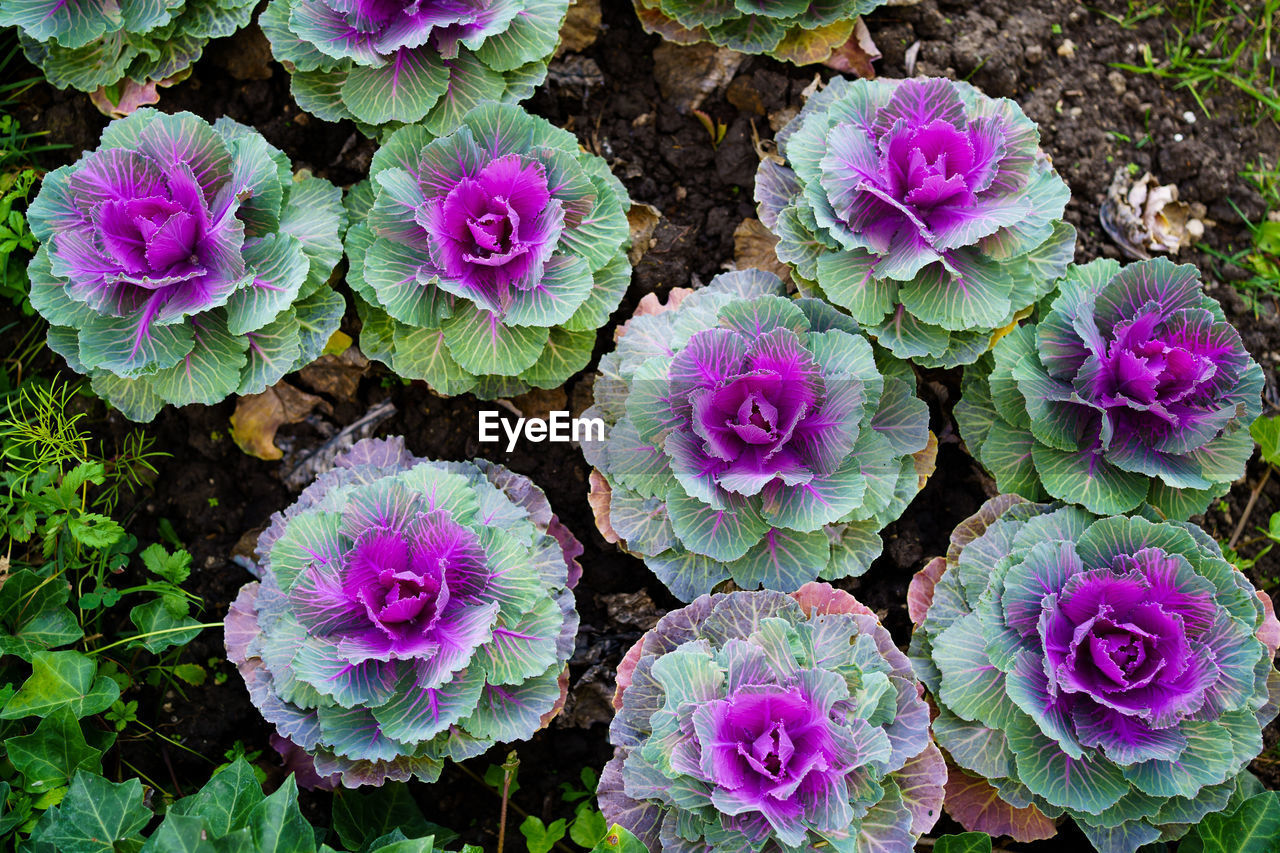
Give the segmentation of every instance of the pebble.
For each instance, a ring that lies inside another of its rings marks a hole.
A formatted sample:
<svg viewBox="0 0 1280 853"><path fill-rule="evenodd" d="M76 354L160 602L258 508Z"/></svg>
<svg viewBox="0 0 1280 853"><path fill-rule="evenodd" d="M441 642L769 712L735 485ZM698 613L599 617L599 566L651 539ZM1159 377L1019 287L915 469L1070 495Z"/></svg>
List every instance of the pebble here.
<svg viewBox="0 0 1280 853"><path fill-rule="evenodd" d="M1029 44L1024 49L1024 55L1026 62L1033 65L1040 63L1044 59L1044 54L1042 46L1038 44Z"/></svg>
<svg viewBox="0 0 1280 853"><path fill-rule="evenodd" d="M1183 113L1182 116L1183 121L1189 124L1195 124L1196 120L1196 116L1192 111L1188 110Z"/></svg>
<svg viewBox="0 0 1280 853"><path fill-rule="evenodd" d="M1108 81L1115 94L1119 96L1126 94L1127 86L1124 75L1118 71L1111 71L1107 76Z"/></svg>
<svg viewBox="0 0 1280 853"><path fill-rule="evenodd" d="M1173 139L1175 142L1179 142L1183 141L1184 137L1182 133L1174 134Z"/></svg>
<svg viewBox="0 0 1280 853"><path fill-rule="evenodd" d="M1061 57L1069 59L1075 57L1076 45L1071 39L1065 39L1061 45L1057 48L1057 54Z"/></svg>

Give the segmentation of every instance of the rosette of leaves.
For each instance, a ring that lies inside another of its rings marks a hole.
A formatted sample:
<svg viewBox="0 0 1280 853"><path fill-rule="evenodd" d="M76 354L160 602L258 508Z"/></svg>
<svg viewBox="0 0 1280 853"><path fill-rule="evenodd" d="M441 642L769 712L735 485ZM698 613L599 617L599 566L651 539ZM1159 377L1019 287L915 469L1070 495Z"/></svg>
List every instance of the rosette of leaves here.
<svg viewBox="0 0 1280 853"><path fill-rule="evenodd" d="M582 447L593 472L591 501L602 533L645 561L678 598L689 601L730 577L739 587L790 590L818 577L827 579L861 575L883 548L878 531L901 514L931 472L936 444L929 432L927 406L915 396L915 379L909 365L877 354L852 320L816 299L789 300L782 282L771 273L749 270L718 275L709 285L686 296L677 308L630 319L613 351L602 358L592 406L581 417L600 417L608 427L603 441L583 440Z"/></svg>
<svg viewBox="0 0 1280 853"><path fill-rule="evenodd" d="M803 292L812 292L843 308L897 356L925 365L950 367L976 361L999 333L1050 291L1073 257L1075 228L1060 221L1070 191L1040 150L1038 129L1013 100L989 98L968 84L944 79L858 80L833 79L777 137L785 163L766 158L758 170L755 193L761 221L778 236L777 257L791 265Z"/></svg>
<svg viewBox="0 0 1280 853"><path fill-rule="evenodd" d="M449 463L416 459L398 439L363 439L271 522L259 540L260 580L243 587L226 619L226 650L244 678L253 702L281 736L312 757L317 774L351 787L416 777L433 782L445 762L476 756L497 742L527 739L562 707L578 620L571 589L581 572L576 560L582 547L554 516L542 492L528 479L485 461Z"/></svg>
<svg viewBox="0 0 1280 853"><path fill-rule="evenodd" d="M438 136L454 129L469 110L485 102L517 103L529 97L546 76L547 65L559 42L559 31L567 12L569 0L462 0L424 5L388 3L377 0L271 0L258 21L270 42L274 57L290 71L293 96L301 108L329 122L350 118L372 130L382 125L420 123Z"/></svg>
<svg viewBox="0 0 1280 853"><path fill-rule="evenodd" d="M858 18L883 4L886 0L838 0L823 2L807 0L789 0L782 2L719 1L710 3L693 0L635 0L636 12L645 30L682 45L708 41L718 46L749 54L764 54L799 65L826 62L835 50L852 38Z"/></svg>
<svg viewBox="0 0 1280 853"><path fill-rule="evenodd" d="M340 190L321 178L293 173L288 158L254 130L222 117L212 126L191 113L167 115L146 108L105 128L99 148L48 174L27 214L31 230L42 243L29 267L32 306L50 323L48 343L74 370L90 377L94 391L132 420L150 421L164 404L217 403L230 395L257 393L318 356L341 320L345 301L326 284L341 255L345 219Z"/></svg>
<svg viewBox="0 0 1280 853"><path fill-rule="evenodd" d="M405 378L423 379L444 396L471 392L484 398L517 394L534 387L557 388L589 362L598 328L605 324L629 284L627 193L600 157L580 151L575 136L515 106L487 104L469 113L455 132L437 139L417 125L394 132L373 158L370 179L347 198L353 223L345 244L350 263L347 280L356 293L362 324L361 350Z"/></svg>
<svg viewBox="0 0 1280 853"><path fill-rule="evenodd" d="M232 35L250 22L255 4L249 0L161 0L149 3L127 0L116 2L60 2L56 0L0 0L0 26L17 26L24 53L52 86L100 93L94 103L127 112L139 103L155 103L157 85L170 85L186 77L208 40Z"/></svg>
<svg viewBox="0 0 1280 853"><path fill-rule="evenodd" d="M834 850L856 853L909 853L938 818L948 771L929 733L929 713L908 660L870 610L846 592L811 582L790 595L769 591L706 595L667 615L630 650L619 667L610 737L616 752L599 779L599 804L606 819L628 828L655 853Z"/></svg>
<svg viewBox="0 0 1280 853"><path fill-rule="evenodd" d="M995 477L1000 490L1037 500L1049 496L1102 513L1127 513L1146 501L1168 517L1183 519L1202 511L1241 477L1254 446L1248 427L1261 411L1262 372L1215 300L1203 293L1196 268L1160 258L1124 266L1107 258L1071 268L1059 286L1060 290L1038 322L1015 329L966 374L956 416L968 448Z"/></svg>
<svg viewBox="0 0 1280 853"><path fill-rule="evenodd" d="M1014 494L994 498L953 532L947 557L933 560L912 582L908 605L914 624L911 659L937 706L933 734L954 765L946 807L967 828L1028 840L1053 834L1052 818L1069 814L1101 853L1129 853L1148 843L1176 838L1252 784L1244 768L1262 749L1261 728L1276 716L1280 679L1272 664L1280 634L1270 600L1224 559L1217 543L1192 524L1123 516L1097 517L1078 507L1030 503Z"/></svg>

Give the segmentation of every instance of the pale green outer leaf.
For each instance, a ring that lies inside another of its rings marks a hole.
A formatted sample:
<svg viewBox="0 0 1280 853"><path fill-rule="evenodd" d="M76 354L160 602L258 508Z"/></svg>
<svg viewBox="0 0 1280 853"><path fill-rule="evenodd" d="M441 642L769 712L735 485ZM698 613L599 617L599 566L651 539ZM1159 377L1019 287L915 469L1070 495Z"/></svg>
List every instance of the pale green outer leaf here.
<svg viewBox="0 0 1280 853"><path fill-rule="evenodd" d="M669 460L659 447L641 439L629 417L615 424L608 433L606 471L610 477L644 497L660 497L664 499L675 481L669 466Z"/></svg>
<svg viewBox="0 0 1280 853"><path fill-rule="evenodd" d="M504 326L496 316L467 302L462 302L457 305L453 314L442 326L449 351L457 363L473 374L515 375L530 367L537 361L549 338L549 330L545 328Z"/></svg>
<svg viewBox="0 0 1280 853"><path fill-rule="evenodd" d="M293 309L298 323L300 338L300 353L292 370L304 366L320 357L329 340L339 329L346 307L346 302L342 295L323 285L312 294L294 304Z"/></svg>
<svg viewBox="0 0 1280 853"><path fill-rule="evenodd" d="M438 101L423 122L427 129L439 137L458 127L467 113L478 105L499 100L507 86L501 74L487 67L469 50L461 48L457 57L448 61L447 66L441 66L445 73ZM442 62L433 56L434 62Z"/></svg>
<svg viewBox="0 0 1280 853"><path fill-rule="evenodd" d="M833 302L847 309L857 322L867 324L879 323L892 312L898 301L898 282L875 276L877 258L864 250L857 249L841 252L824 252L816 257L816 277L823 290Z"/></svg>
<svg viewBox="0 0 1280 853"><path fill-rule="evenodd" d="M398 51L388 64L377 67L354 65L348 69L341 87L341 97L344 106L357 120L372 125L380 125L395 121L411 123L421 120L439 103L449 87L451 74L436 54L428 49Z"/></svg>
<svg viewBox="0 0 1280 853"><path fill-rule="evenodd" d="M247 363L248 340L242 337L238 338L228 333L225 316L220 310L215 310L190 321L194 347L175 365L155 373L150 379L151 388L167 402L179 406L194 403L214 405L236 391L241 382L241 372Z"/></svg>
<svg viewBox="0 0 1280 853"><path fill-rule="evenodd" d="M744 589L752 590L760 586L770 589L796 589L807 580L811 579L828 564L831 548L830 540L824 530L804 532L775 528L768 531L747 554L727 567L736 583Z"/></svg>
<svg viewBox="0 0 1280 853"><path fill-rule="evenodd" d="M946 261L927 266L911 281L901 285L898 295L900 302L913 314L926 323L936 324L947 330L991 329L1002 323L1010 312L1009 292L1012 282L1009 270L1004 265L990 260L970 249L962 249L947 255Z"/></svg>
<svg viewBox="0 0 1280 853"><path fill-rule="evenodd" d="M413 327L438 327L449 311L449 296L437 286L436 279L421 279L419 274L427 261L417 247L377 237L372 242L362 260L362 281L375 293L377 302L392 318Z"/></svg>
<svg viewBox="0 0 1280 853"><path fill-rule="evenodd" d="M853 521L829 526L825 529L831 541L831 555L829 563L819 576L823 579L830 580L859 576L865 573L883 549L883 541L879 533L881 525L873 521Z"/></svg>
<svg viewBox="0 0 1280 853"><path fill-rule="evenodd" d="M1098 514L1105 515L1128 512L1136 507L1147 494L1149 485L1148 477L1123 471L1110 464L1101 455L1088 452L1065 452L1035 442L1031 454L1042 484L1050 495L1070 503L1077 503Z"/></svg>
<svg viewBox="0 0 1280 853"><path fill-rule="evenodd" d="M584 368L590 360L596 338L596 330L570 331L561 327L552 327L547 342L536 362L519 374L519 379L535 387L552 388L560 386L571 376Z"/></svg>
<svg viewBox="0 0 1280 853"><path fill-rule="evenodd" d="M301 241L286 234L272 233L246 241L243 251L245 261L253 277L229 297L226 308L228 333L238 336L259 329L273 321L294 302L307 276L308 264Z"/></svg>
<svg viewBox="0 0 1280 853"><path fill-rule="evenodd" d="M729 577L728 571L723 564L704 556L684 551L672 550L653 555L643 555L647 566L677 598L683 601L692 601L699 596L710 592L719 583Z"/></svg>
<svg viewBox="0 0 1280 853"><path fill-rule="evenodd" d="M525 0L520 11L503 32L488 36L476 50L476 56L489 67L500 72L512 71L532 61L546 61L555 50L560 38L559 32L568 8L568 3L563 0Z"/></svg>
<svg viewBox="0 0 1280 853"><path fill-rule="evenodd" d="M981 462L994 475L1000 492L1018 494L1031 500L1042 500L1046 494L1040 482L1032 452L1036 446L1035 440L1028 432L1016 428L997 417L987 431L985 440L975 450Z"/></svg>
<svg viewBox="0 0 1280 853"><path fill-rule="evenodd" d="M1018 770L1017 778L1032 791L1053 805L1074 811L1096 814L1111 806L1130 790L1119 768L1109 762L1095 762L1072 759L1063 753L1061 746L1043 735L1029 719L1019 719L1007 730L1010 748L1014 755Z"/></svg>
<svg viewBox="0 0 1280 853"><path fill-rule="evenodd" d="M240 384L236 390L237 394L243 395L260 393L278 381L298 364L301 348L298 322L293 311L288 310L265 327L245 336L248 341L247 362L242 372Z"/></svg>
<svg viewBox="0 0 1280 853"><path fill-rule="evenodd" d="M609 522L629 549L644 554L654 554L671 548L674 543L674 535L664 499L656 497L645 497L618 485L612 485L609 508Z"/></svg>
<svg viewBox="0 0 1280 853"><path fill-rule="evenodd" d="M78 718L91 716L106 710L121 694L116 682L105 676L96 676L98 666L94 660L76 651L37 651L32 657L32 674L12 696L0 712L0 719L18 719L31 716L46 717L56 709L66 707Z"/></svg>
<svg viewBox="0 0 1280 853"><path fill-rule="evenodd" d="M742 556L755 545L769 528L750 501L737 501L722 509L713 509L695 498L689 497L680 487L674 487L667 496L668 513L674 533L687 550L724 562L735 560Z"/></svg>
<svg viewBox="0 0 1280 853"><path fill-rule="evenodd" d="M513 293L512 301L502 319L510 325L531 326L552 326L566 322L587 299L594 285L592 274L585 260L571 255L554 256L544 267L542 280L532 288Z"/></svg>
<svg viewBox="0 0 1280 853"><path fill-rule="evenodd" d="M616 309L630 282L631 276L631 266L624 254L618 253L602 268L593 274L593 286L586 299L576 310L572 316L562 324L563 328L572 331L594 331L607 323L612 312Z"/></svg>
<svg viewBox="0 0 1280 853"><path fill-rule="evenodd" d="M483 668L472 666L454 675L452 680L436 690L434 702L430 693L412 685L402 685L390 701L372 712L385 734L408 743L430 740L469 714L475 707L485 682Z"/></svg>
<svg viewBox="0 0 1280 853"><path fill-rule="evenodd" d="M860 473L861 466L858 458L850 457L845 459L839 468L827 476L816 476L807 483L783 487L763 501L762 510L764 516L772 525L799 531L813 531L843 518L862 504L867 483Z"/></svg>
<svg viewBox="0 0 1280 853"><path fill-rule="evenodd" d="M325 121L335 122L355 118L344 102L343 96L347 75L346 70L295 70L290 76L290 89L292 96L301 109ZM268 5L268 9L285 5L284 0L276 0Z"/></svg>
<svg viewBox="0 0 1280 853"><path fill-rule="evenodd" d="M1005 693L1005 675L993 665L986 653L984 633L977 614L969 613L957 620L932 640L933 658L942 675L941 700L950 711L963 719L979 721L992 728L1005 728L1016 711Z"/></svg>
<svg viewBox="0 0 1280 853"><path fill-rule="evenodd" d="M460 366L450 353L443 330L437 329L413 328L389 320L393 325L392 359L391 366L399 374L407 378L422 379L440 393L449 396L464 393L474 387L477 378ZM361 342L363 346L369 333L362 331ZM371 326L370 320L366 320L366 330ZM381 350L380 344L374 351Z"/></svg>
<svg viewBox="0 0 1280 853"><path fill-rule="evenodd" d="M553 707L560 693L559 678L566 667L557 663L540 675L516 685L486 685L475 705L475 713L462 722L462 728L475 737L500 741L511 741L528 739L541 728L541 715Z"/></svg>
<svg viewBox="0 0 1280 853"><path fill-rule="evenodd" d="M148 422L154 418L166 401L153 391L147 377L136 379L128 379L102 371L95 371L91 376L91 385L95 394L106 400L129 419L138 422Z"/></svg>
<svg viewBox="0 0 1280 853"><path fill-rule="evenodd" d="M519 684L546 671L556 663L556 648L559 632L564 622L564 616L557 601L545 594L537 601L532 610L524 614L519 621L509 626L494 626L492 641L482 644L477 650L474 663L483 666L487 674L486 681L490 684L508 685Z"/></svg>
<svg viewBox="0 0 1280 853"><path fill-rule="evenodd" d="M139 330L139 316L121 317L109 317L95 314L86 319L81 331L80 360L87 368L106 370L126 378L154 372L178 364L194 347L193 331L188 324L152 325L147 330Z"/></svg>

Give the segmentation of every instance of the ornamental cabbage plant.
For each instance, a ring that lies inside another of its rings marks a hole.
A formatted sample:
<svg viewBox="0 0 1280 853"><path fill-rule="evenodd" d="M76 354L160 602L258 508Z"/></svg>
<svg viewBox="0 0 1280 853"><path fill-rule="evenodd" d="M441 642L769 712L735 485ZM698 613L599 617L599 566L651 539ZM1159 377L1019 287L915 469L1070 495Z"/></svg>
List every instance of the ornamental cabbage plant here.
<svg viewBox="0 0 1280 853"><path fill-rule="evenodd" d="M667 615L630 650L619 667L610 737L616 752L599 779L599 805L606 819L632 830L654 853L837 850L853 853L910 853L939 816L947 770L929 734L929 713L908 661L871 611L846 592L812 582L790 595L769 591L709 595Z"/></svg>
<svg viewBox="0 0 1280 853"><path fill-rule="evenodd" d="M425 380L442 395L470 392L485 398L522 393L532 387L558 387L588 363L594 346L596 330L606 322L629 284L627 194L601 158L579 150L576 137L514 106L487 104L469 113L455 132L437 139L417 125L394 132L373 158L370 180L351 193L348 202L353 224L347 237L348 275L363 322L360 349L402 376Z"/></svg>
<svg viewBox="0 0 1280 853"><path fill-rule="evenodd" d="M529 479L487 462L445 463L414 458L398 438L359 441L282 513L277 513L258 541L259 580L243 587L226 619L226 650L244 678L253 702L281 736L313 757L316 773L350 787L416 778L434 782L447 759L462 760L482 753L496 742L527 739L550 720L563 704L578 618L571 589L582 573L576 561L582 547L558 521L541 491Z"/></svg>
<svg viewBox="0 0 1280 853"><path fill-rule="evenodd" d="M26 58L55 86L95 93L94 102L106 110L130 111L129 103L155 103L157 85L170 85L184 79L210 39L230 36L250 22L255 5L251 0L161 0L148 4L137 0L66 2L55 0L0 0L0 26L16 26Z"/></svg>
<svg viewBox="0 0 1280 853"><path fill-rule="evenodd" d="M912 582L909 610L916 625L911 648L912 662L938 708L932 731L958 770L948 787L947 810L970 829L1005 833L987 823L1004 807L1049 817L1069 814L1101 853L1131 853L1147 843L1174 839L1252 784L1244 768L1262 749L1261 729L1276 716L1280 679L1272 664L1280 634L1270 600L1223 558L1218 545L1199 528L1184 522L1154 522L1141 517L1096 517L1078 507L1031 503L1013 494L994 498L954 531L947 557L934 560Z"/></svg>
<svg viewBox="0 0 1280 853"><path fill-rule="evenodd" d="M345 219L340 190L323 179L293 172L288 158L255 131L224 117L211 126L190 112L168 115L146 108L107 126L98 149L47 175L27 214L31 230L42 243L29 267L32 305L50 324L48 343L76 371L89 376L94 390L132 420L150 421L164 404L217 403L230 395L257 393L319 356L330 335L338 328L345 305L326 283L341 255Z"/></svg>
<svg viewBox="0 0 1280 853"><path fill-rule="evenodd" d="M832 2L812 2L808 0L788 0L784 2L701 2L697 0L635 0L636 12L645 30L681 44L709 41L718 46L749 54L764 54L800 65L826 62L834 51L853 37L857 19L883 4L886 0L836 0Z"/></svg>
<svg viewBox="0 0 1280 853"><path fill-rule="evenodd" d="M896 355L926 366L954 366L973 362L991 345L994 336L1049 292L1074 255L1075 229L1060 221L1070 191L1040 150L1038 129L1012 100L989 98L968 84L943 79L849 80L834 78L778 136L785 165L766 158L758 170L755 194L762 222L778 236L777 256L791 265L802 289L842 307Z"/></svg>
<svg viewBox="0 0 1280 853"><path fill-rule="evenodd" d="M608 427L603 441L583 441L586 459L594 468L592 502L601 531L646 562L677 597L689 601L730 577L740 587L792 590L816 577L837 578L862 574L881 550L880 529L900 515L932 469L935 444L929 431L927 406L915 396L915 379L909 365L877 354L853 321L816 299L788 300L783 283L771 273L749 270L719 275L709 285L686 296L677 308L630 319L614 351L602 357L592 405L582 417L600 417Z"/></svg>
<svg viewBox="0 0 1280 853"><path fill-rule="evenodd" d="M437 136L454 129L471 108L486 102L518 103L530 96L546 75L547 65L556 48L570 0L452 0L446 3L390 3L377 0L270 0L259 21L275 56L291 73L291 89L299 107L327 121L350 119L371 128L388 124L421 122Z"/></svg>
<svg viewBox="0 0 1280 853"><path fill-rule="evenodd" d="M1037 323L1014 330L966 375L956 416L968 447L995 477L1001 490L1037 500L1047 495L1102 513L1127 513L1146 501L1169 517L1183 519L1202 511L1241 477L1254 446L1248 427L1261 411L1262 372L1215 300L1203 293L1196 268L1161 258L1122 266L1107 258L1069 269L1057 295Z"/></svg>

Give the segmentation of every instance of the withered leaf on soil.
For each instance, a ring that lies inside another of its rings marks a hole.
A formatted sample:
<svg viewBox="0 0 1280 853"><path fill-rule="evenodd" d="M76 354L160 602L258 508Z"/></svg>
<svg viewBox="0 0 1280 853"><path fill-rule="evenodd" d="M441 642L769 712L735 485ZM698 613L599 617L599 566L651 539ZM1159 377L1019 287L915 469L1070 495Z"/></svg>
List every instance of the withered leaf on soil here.
<svg viewBox="0 0 1280 853"><path fill-rule="evenodd" d="M230 435L244 453L265 460L279 460L284 452L273 443L280 426L299 422L317 408L327 413L332 409L322 398L305 392L283 380L261 393L238 397L236 408L230 419Z"/></svg>

